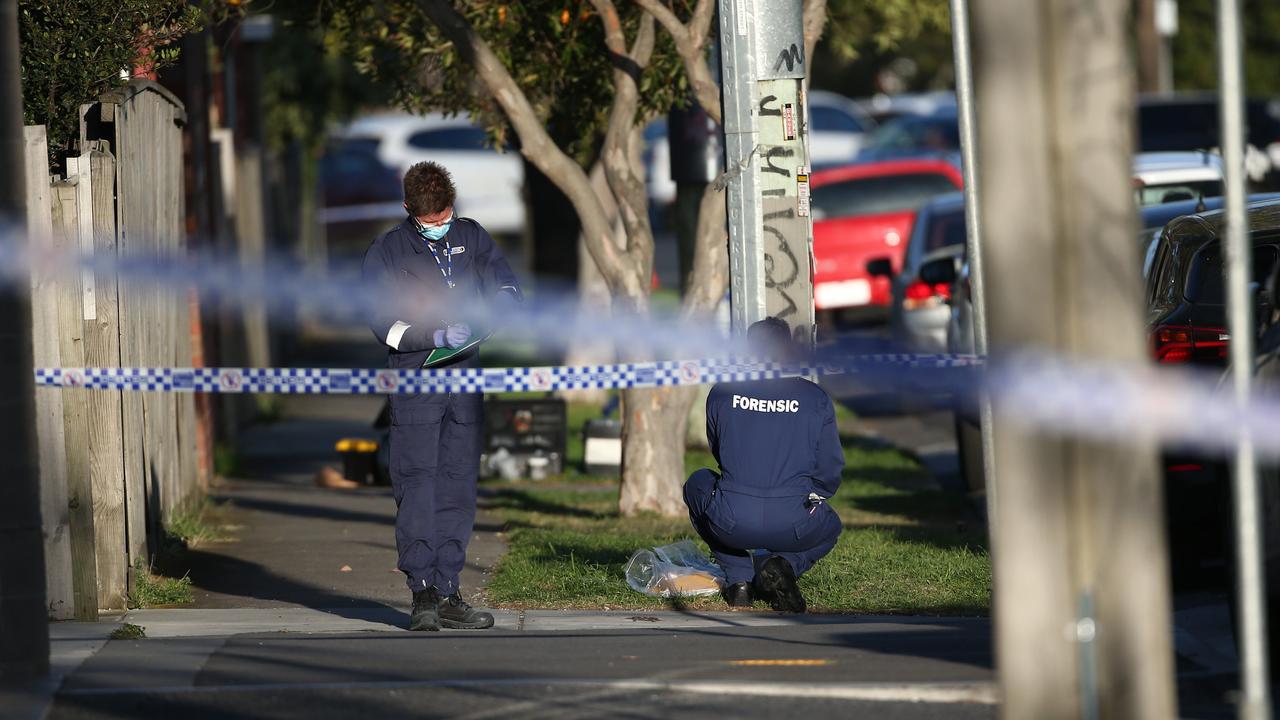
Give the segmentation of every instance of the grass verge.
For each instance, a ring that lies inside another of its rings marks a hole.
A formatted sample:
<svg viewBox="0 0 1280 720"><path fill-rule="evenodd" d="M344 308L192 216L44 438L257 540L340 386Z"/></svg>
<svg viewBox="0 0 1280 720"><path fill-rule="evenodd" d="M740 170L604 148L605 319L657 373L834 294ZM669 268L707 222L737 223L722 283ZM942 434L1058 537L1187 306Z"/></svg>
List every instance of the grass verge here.
<svg viewBox="0 0 1280 720"><path fill-rule="evenodd" d="M895 449L875 446L853 437L844 437L846 464L842 489L832 501L846 528L835 549L800 581L813 610L835 612L964 615L986 614L989 608L990 564L984 527L974 519L965 497L921 487L922 470L913 460ZM671 601L642 596L625 586L622 568L635 550L694 536L687 519L650 517L621 518L617 513L617 488L586 486L576 489L504 488L491 500L491 511L506 524L510 547L486 593L491 604L510 607L655 609L676 605L693 609L724 609L719 597ZM690 469L711 464L707 454L690 452L685 459Z"/></svg>
<svg viewBox="0 0 1280 720"><path fill-rule="evenodd" d="M206 543L217 542L225 539L224 527L219 518L219 505L205 497L187 504L173 512L165 529L167 542L187 549Z"/></svg>
<svg viewBox="0 0 1280 720"><path fill-rule="evenodd" d="M166 607L193 603L194 598L191 587L191 579L187 576L174 578L155 574L140 560L135 566L133 587L129 599L129 607L133 609L157 607Z"/></svg>

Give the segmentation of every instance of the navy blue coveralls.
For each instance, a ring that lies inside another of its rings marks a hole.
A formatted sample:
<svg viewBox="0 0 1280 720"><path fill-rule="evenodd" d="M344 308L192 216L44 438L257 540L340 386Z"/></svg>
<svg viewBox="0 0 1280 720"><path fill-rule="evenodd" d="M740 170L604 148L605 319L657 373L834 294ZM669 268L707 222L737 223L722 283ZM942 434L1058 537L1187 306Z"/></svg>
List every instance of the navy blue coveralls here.
<svg viewBox="0 0 1280 720"><path fill-rule="evenodd" d="M751 550L758 551L762 560L776 554L788 561L798 577L834 548L842 528L838 516L827 503L813 504L806 501L811 492L828 499L838 491L844 461L831 398L816 384L799 378L719 384L712 388L706 404L707 432L711 450L719 465L719 473L704 468L694 472L684 486L684 496L694 528L707 543L730 584L752 581L755 574Z"/></svg>
<svg viewBox="0 0 1280 720"><path fill-rule="evenodd" d="M399 569L406 574L408 587L415 592L434 586L445 597L456 592L476 513L476 487L481 449L483 397L479 393L391 394L390 471L397 508L396 535ZM411 329L431 331L462 320L467 311L475 312L477 303L491 302L499 293L508 292L518 301L521 296L517 279L494 240L480 224L468 218L456 218L443 241L433 242L440 264L408 218L404 222L375 239L364 256L363 275L366 286L394 300L382 306L369 318L370 328L388 350L388 368L420 368L431 349L405 340L422 334ZM478 351L469 351L446 366L463 368L479 366ZM451 278L456 286L450 289L445 276L452 258ZM451 251L446 257L446 240Z"/></svg>

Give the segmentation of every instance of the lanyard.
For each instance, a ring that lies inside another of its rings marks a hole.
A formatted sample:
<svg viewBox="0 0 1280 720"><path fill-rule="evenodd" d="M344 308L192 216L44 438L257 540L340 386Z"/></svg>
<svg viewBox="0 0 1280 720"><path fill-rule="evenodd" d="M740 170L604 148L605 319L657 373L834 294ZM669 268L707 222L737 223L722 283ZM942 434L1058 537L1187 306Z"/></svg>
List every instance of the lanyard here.
<svg viewBox="0 0 1280 720"><path fill-rule="evenodd" d="M456 287L456 283L452 279L452 250L451 245L446 237L445 241L446 261L442 262L439 257L438 252L434 245L431 241L425 241L443 276L446 281L448 287L451 289Z"/></svg>

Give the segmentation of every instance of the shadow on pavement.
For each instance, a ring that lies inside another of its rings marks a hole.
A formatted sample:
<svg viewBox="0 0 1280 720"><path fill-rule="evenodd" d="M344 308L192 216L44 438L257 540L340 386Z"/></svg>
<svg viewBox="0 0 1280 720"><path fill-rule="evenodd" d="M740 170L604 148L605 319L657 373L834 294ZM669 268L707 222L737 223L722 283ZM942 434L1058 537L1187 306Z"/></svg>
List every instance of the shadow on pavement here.
<svg viewBox="0 0 1280 720"><path fill-rule="evenodd" d="M346 619L361 620L377 619L390 625L405 626L409 616L402 611L379 601L328 590L317 585L302 583L274 572L260 564L221 554L216 554L197 549L188 549L165 561L165 565L156 567L160 572L172 576L189 575L196 586L207 592L262 601L290 603L326 612ZM369 608L378 609L371 619Z"/></svg>
<svg viewBox="0 0 1280 720"><path fill-rule="evenodd" d="M393 527L395 519L392 513L376 513L345 509L326 505L309 504L252 497L238 494L229 496L225 495L214 495L215 499L222 502L229 502L237 508L299 518L322 519L328 521L342 523L370 523ZM390 503L390 492L374 493L363 491L355 491L366 497L385 495ZM329 491L334 493L351 491Z"/></svg>

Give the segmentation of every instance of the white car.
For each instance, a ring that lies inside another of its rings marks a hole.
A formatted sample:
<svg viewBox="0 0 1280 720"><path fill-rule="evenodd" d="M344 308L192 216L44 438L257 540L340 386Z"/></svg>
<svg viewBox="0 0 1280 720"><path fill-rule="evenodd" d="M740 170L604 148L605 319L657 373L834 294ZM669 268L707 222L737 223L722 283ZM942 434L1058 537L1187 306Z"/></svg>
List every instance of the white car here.
<svg viewBox="0 0 1280 720"><path fill-rule="evenodd" d="M1223 171L1221 156L1206 152L1191 151L1187 152L1152 152L1135 155L1133 162L1133 170L1135 201L1139 207L1218 196L1222 194Z"/></svg>
<svg viewBox="0 0 1280 720"><path fill-rule="evenodd" d="M814 168L850 162L862 146L866 133L874 128L875 124L856 102L836 93L816 90L808 92L810 164ZM648 148L648 184L650 202L660 206L671 203L675 198L676 184L671 178L670 151L665 118L653 122L645 131L645 138Z"/></svg>
<svg viewBox="0 0 1280 720"><path fill-rule="evenodd" d="M941 113L956 114L956 95L950 91L931 91L919 93L905 93L893 95L881 94L855 100L861 109L879 124L903 115L916 115L927 116Z"/></svg>
<svg viewBox="0 0 1280 720"><path fill-rule="evenodd" d="M511 151L503 152L487 146L485 131L466 117L446 117L442 114L416 115L405 113L385 113L358 118L335 134L345 140L361 139L377 141L377 156L385 164L397 170L401 175L415 163L431 160L445 166L452 175L459 194L455 206L458 214L476 219L493 234L519 234L525 230L526 212L523 196L524 169L519 154Z"/></svg>

